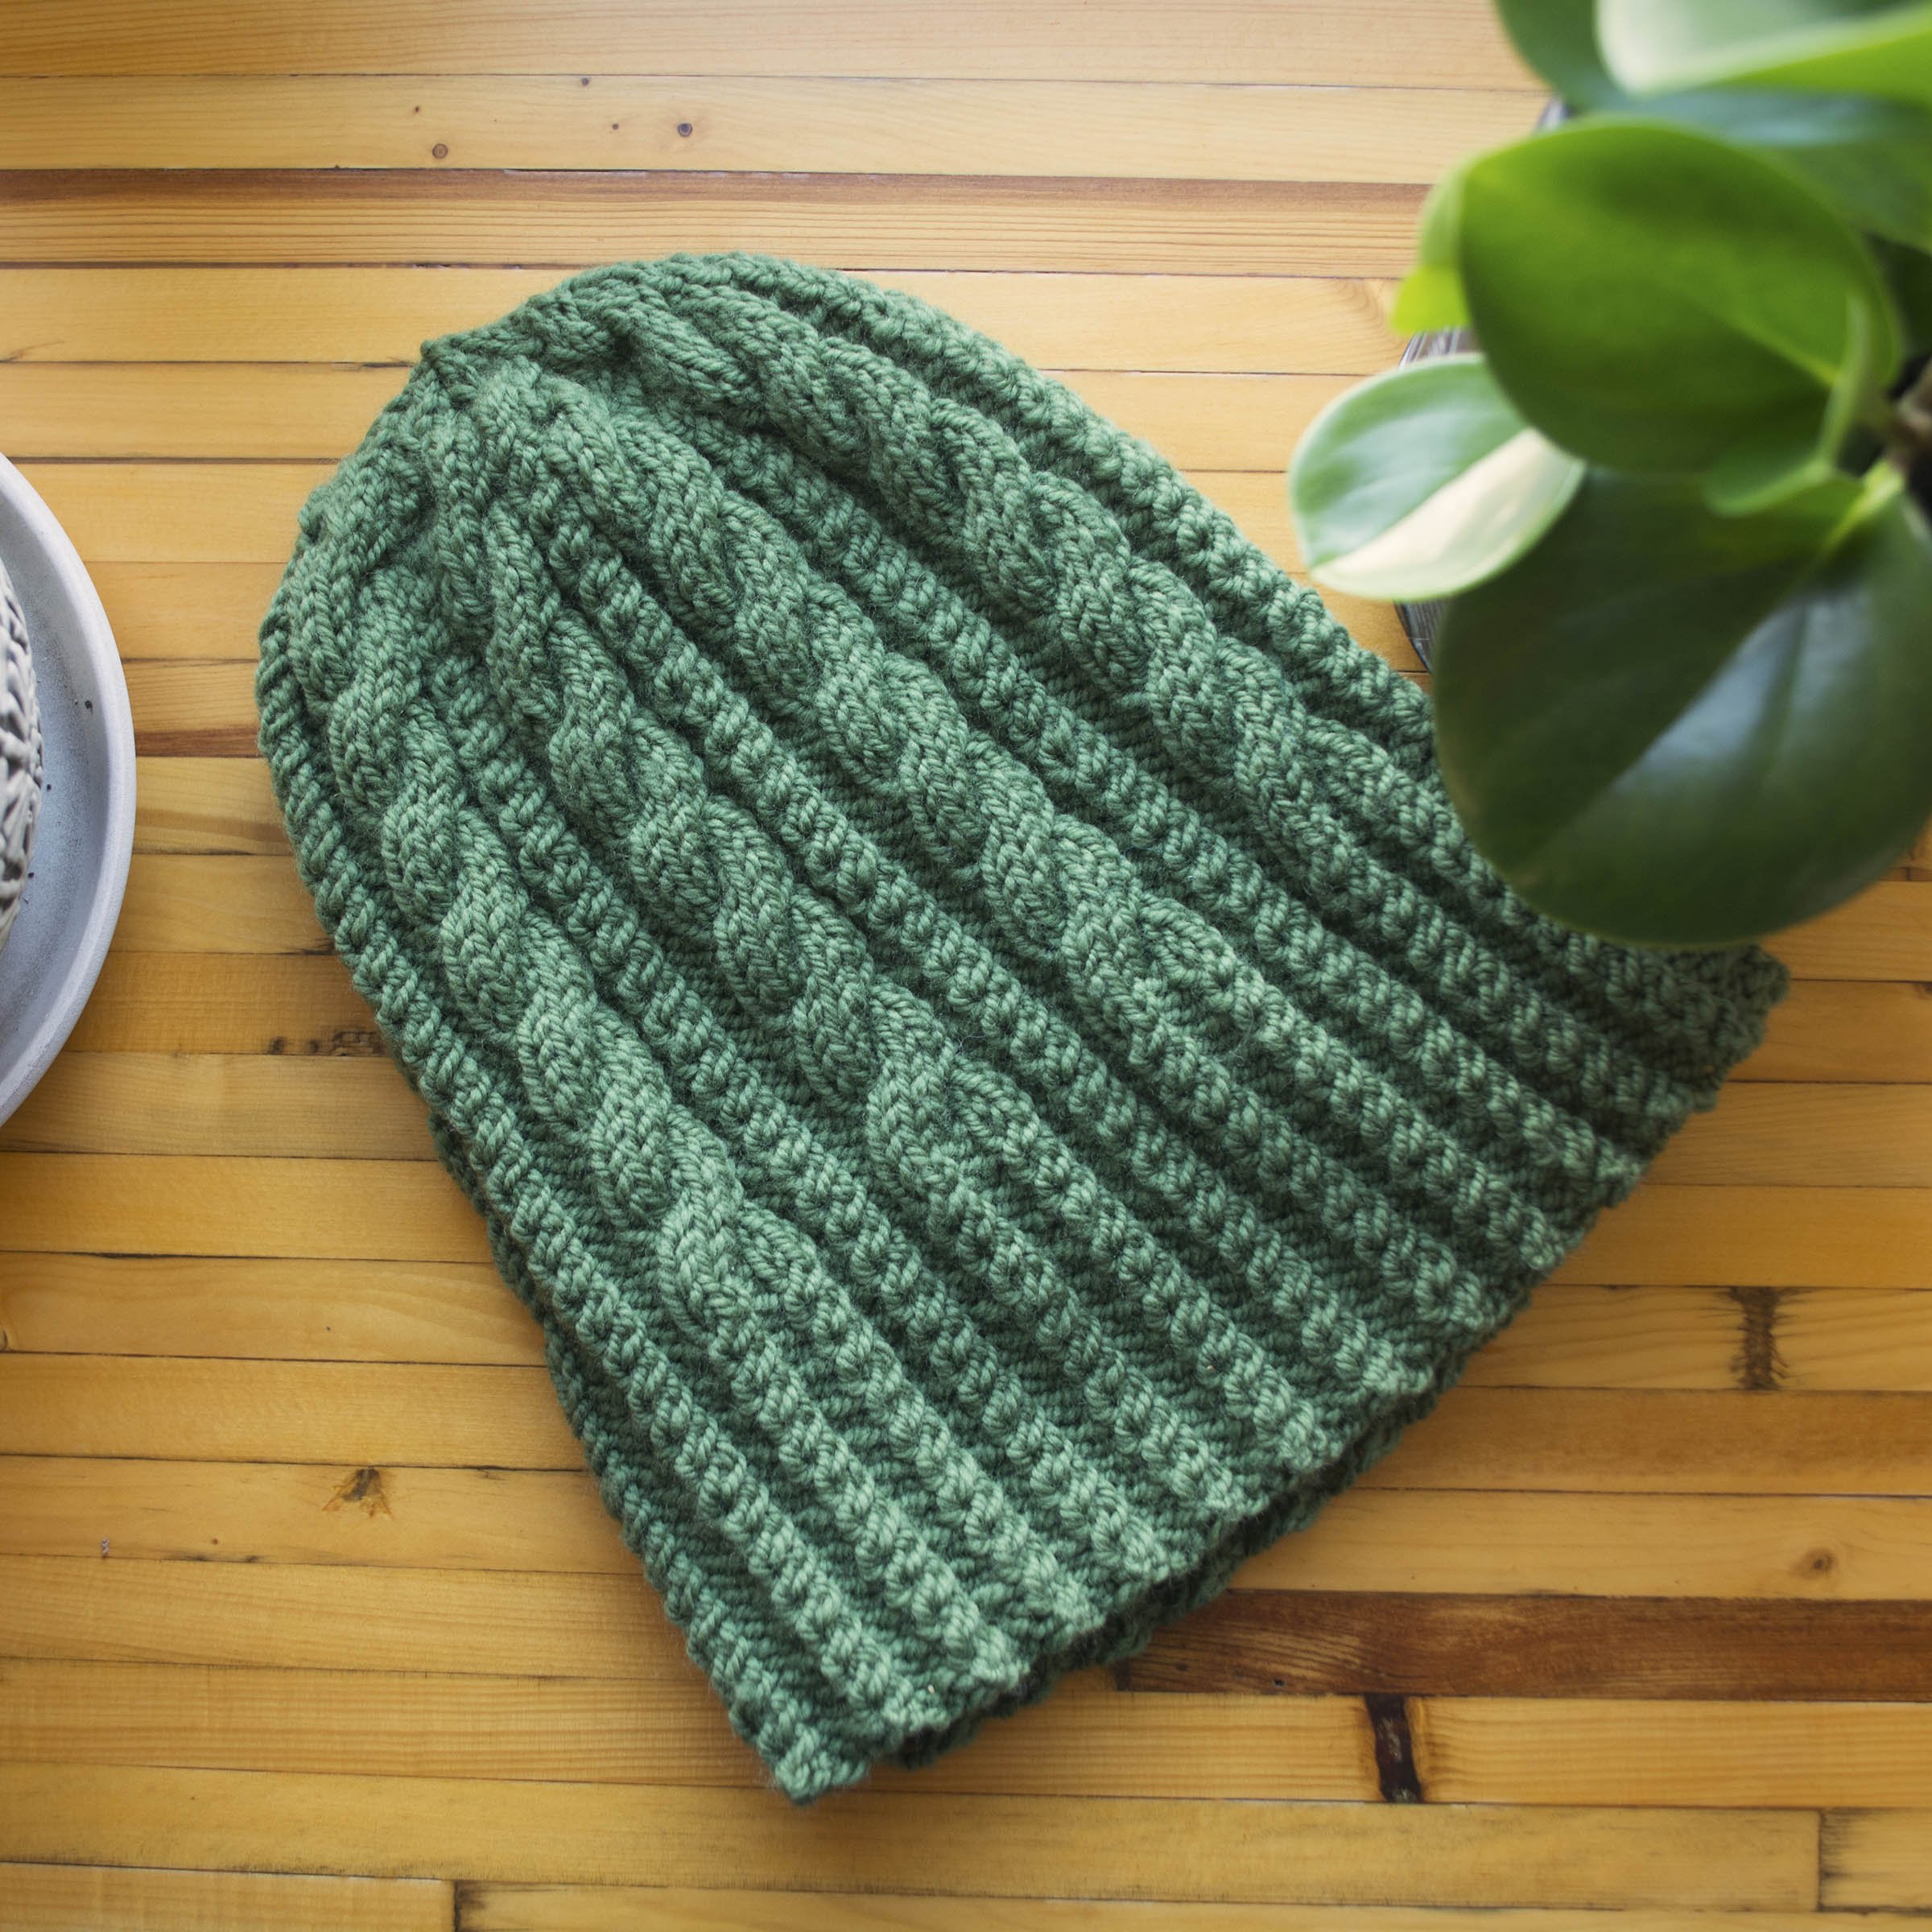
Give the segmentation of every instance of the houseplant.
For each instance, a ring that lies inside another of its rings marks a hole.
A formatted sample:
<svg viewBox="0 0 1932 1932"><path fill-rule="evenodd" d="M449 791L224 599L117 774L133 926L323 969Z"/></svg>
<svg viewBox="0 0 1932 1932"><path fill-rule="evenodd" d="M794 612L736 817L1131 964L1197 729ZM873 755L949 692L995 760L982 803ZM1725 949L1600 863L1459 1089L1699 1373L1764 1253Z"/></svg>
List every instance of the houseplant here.
<svg viewBox="0 0 1932 1932"><path fill-rule="evenodd" d="M1480 351L1389 371L1340 398L1315 421L1294 458L1290 493L1307 564L1318 580L1358 595L1450 598L1435 659L1438 757L1451 796L1477 848L1538 909L1583 929L1640 943L1707 946L1752 938L1827 910L1894 864L1932 810L1932 543L1924 511L1932 422L1932 6L1853 0L1501 0L1517 47L1574 109L1567 123L1463 163L1432 192L1393 319L1403 331L1472 326Z"/></svg>

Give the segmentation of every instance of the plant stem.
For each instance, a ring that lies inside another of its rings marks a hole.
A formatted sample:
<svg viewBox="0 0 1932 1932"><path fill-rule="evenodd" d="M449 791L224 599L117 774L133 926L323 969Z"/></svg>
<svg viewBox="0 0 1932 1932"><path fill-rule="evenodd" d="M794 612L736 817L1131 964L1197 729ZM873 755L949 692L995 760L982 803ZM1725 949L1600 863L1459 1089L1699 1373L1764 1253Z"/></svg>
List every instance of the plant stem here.
<svg viewBox="0 0 1932 1932"><path fill-rule="evenodd" d="M1894 401L1891 456L1897 466L1909 474L1919 461L1932 455L1932 360L1929 360L1908 388Z"/></svg>

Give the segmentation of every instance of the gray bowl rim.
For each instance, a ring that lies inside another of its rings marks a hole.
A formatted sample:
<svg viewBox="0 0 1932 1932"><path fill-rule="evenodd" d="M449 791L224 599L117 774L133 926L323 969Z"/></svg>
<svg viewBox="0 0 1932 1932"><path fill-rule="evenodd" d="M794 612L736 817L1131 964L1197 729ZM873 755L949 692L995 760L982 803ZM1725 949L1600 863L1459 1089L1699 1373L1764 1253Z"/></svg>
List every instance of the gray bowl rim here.
<svg viewBox="0 0 1932 1932"><path fill-rule="evenodd" d="M84 661L99 692L96 726L107 742L107 784L103 813L105 844L91 886L91 900L61 982L62 990L10 1067L0 1068L0 1122L6 1120L41 1077L70 1034L96 984L118 923L132 855L135 815L135 753L130 704L120 656L105 609L78 551L43 499L12 462L0 456L0 496L12 507L51 569L72 615L72 630L55 642L30 634L30 650L72 650Z"/></svg>

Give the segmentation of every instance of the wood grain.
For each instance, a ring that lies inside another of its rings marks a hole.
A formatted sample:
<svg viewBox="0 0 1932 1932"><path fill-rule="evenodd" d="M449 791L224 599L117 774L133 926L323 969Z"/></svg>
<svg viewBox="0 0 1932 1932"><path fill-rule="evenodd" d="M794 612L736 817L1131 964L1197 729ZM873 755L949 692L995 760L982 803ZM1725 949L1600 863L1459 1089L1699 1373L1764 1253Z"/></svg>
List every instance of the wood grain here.
<svg viewBox="0 0 1932 1932"><path fill-rule="evenodd" d="M290 848L265 763L258 759L149 754L137 759L135 848L145 852L226 852L258 856L287 853ZM128 667L131 688L142 667Z"/></svg>
<svg viewBox="0 0 1932 1932"><path fill-rule="evenodd" d="M113 953L73 1039L76 1049L214 1052L369 1051L374 1020L336 960L231 953L144 953L131 949ZM1770 1043L1740 1071L1740 1080L1869 1082L1911 1079L1913 1040L1908 1025L1932 1005L1915 984L1799 982L1779 1011L1801 1013L1807 1036L1802 1060ZM258 815L264 778L260 768L232 761L168 761L152 764L175 774L159 786L181 830L171 833L158 823L143 792L139 807L153 832L142 841L149 851L228 851L238 844L275 846L277 835ZM221 790L203 791L196 767L235 786L227 807ZM1901 1042L1892 1058L1882 1059L1873 1042L1889 1038Z"/></svg>
<svg viewBox="0 0 1932 1932"><path fill-rule="evenodd" d="M1932 1080L1932 987L1922 982L1835 984L1800 980L1771 1015L1764 1045L1736 1071L1736 1080L1852 1080L1926 1084Z"/></svg>
<svg viewBox="0 0 1932 1932"><path fill-rule="evenodd" d="M0 365L0 408L6 411L15 460L31 460L48 456L125 460L204 458L335 461L356 445L381 407L402 386L403 371L296 363L61 364L27 362ZM1076 369L1059 374L1099 411L1157 446L1182 466L1202 471L1259 470L1275 478L1314 414L1348 386L1345 378L1322 374L1194 374ZM171 479L184 488L196 478Z"/></svg>
<svg viewBox="0 0 1932 1932"><path fill-rule="evenodd" d="M1435 1802L1666 1806L1683 1804L1910 1807L1932 1802L1932 1710L1924 1703L1767 1703L1571 1699L1560 1730L1551 1734L1546 1705L1537 1699L1428 1699L1413 1711L1418 1765L1426 1790Z"/></svg>
<svg viewBox="0 0 1932 1932"><path fill-rule="evenodd" d="M1839 1814L1825 1820L1821 1848L1821 1905L1858 1910L1889 1906L1920 1910L1932 1909L1932 1810L1922 1811L1856 1811Z"/></svg>
<svg viewBox="0 0 1932 1932"><path fill-rule="evenodd" d="M0 1184L17 1187L19 1206L6 1230L8 1245L30 1252L62 1252L66 1216L86 1206L95 1252L312 1256L327 1258L464 1261L483 1258L481 1232L453 1184L430 1163L311 1158L0 1153ZM1891 1188L1856 1191L1858 1212L1868 1239L1849 1250L1831 1232L1839 1189L1685 1187L1647 1188L1603 1218L1596 1231L1553 1279L1580 1284L1925 1288L1932 1286L1932 1190ZM152 859L147 867L255 864L258 861Z"/></svg>
<svg viewBox="0 0 1932 1932"><path fill-rule="evenodd" d="M305 497L331 473L330 462L146 460L27 462L23 469L82 547L124 565L208 566L266 565L283 562L293 546L296 514ZM246 755L253 749L255 726L250 687L240 666L173 661L155 667L140 679L141 715L152 750L192 755ZM1199 469L1189 479L1231 516L1253 542L1288 568L1298 560L1278 475ZM1259 439L1277 453L1292 447L1295 427L1335 386L1325 378L1200 378L1232 386L1261 382L1290 398L1258 431L1233 412L1193 436ZM1361 642L1402 669L1418 663L1389 607L1338 597L1332 609ZM1080 378L1099 402L1118 407L1124 395L1178 422L1174 399L1147 401L1182 378L1127 374ZM233 642L219 656L243 655ZM187 654L164 650L155 654L175 659Z"/></svg>
<svg viewBox="0 0 1932 1932"><path fill-rule="evenodd" d="M1530 85L1483 0L1307 0L1286 9L1262 0L1200 0L1182 17L1160 0L1100 0L1067 13L1005 0L966 0L960 6L877 8L868 0L796 0L778 10L765 0L654 0L647 16L625 0L566 0L536 8L517 0L345 0L322 10L293 0L257 0L240 14L180 2L130 9L119 0L14 0L0 67L6 74L187 74L313 72L892 75L991 77L1481 86Z"/></svg>
<svg viewBox="0 0 1932 1932"><path fill-rule="evenodd" d="M140 1927L143 1932L442 1932L453 1923L453 1886L438 1880L390 1880L0 1863L0 1919L14 1932L73 1932L82 1927Z"/></svg>
<svg viewBox="0 0 1932 1932"><path fill-rule="evenodd" d="M258 628L287 559L253 563L183 564L150 561L90 563L90 573L101 597L124 663L155 659L255 659Z"/></svg>
<svg viewBox="0 0 1932 1932"><path fill-rule="evenodd" d="M1253 1695L1349 1691L1395 1697L1926 1700L1932 1696L1932 1612L1922 1604L1657 1597L1623 1598L1237 1591L1158 1634L1147 1650L1117 1670L1120 1682L1136 1691L1224 1692Z"/></svg>
<svg viewBox="0 0 1932 1932"><path fill-rule="evenodd" d="M370 1668L339 1672L94 1662L0 1661L0 1762L72 1762L76 1736L86 1733L85 1762L282 1771L349 1772L386 1777L569 1780L607 1785L735 1787L768 1795L765 1772L694 1666L628 1682L620 1696L607 1683L584 1678L404 1674ZM988 1731L926 1773L880 1770L869 1789L1132 1798L1373 1799L1377 1785L1364 1709L1360 1699L1122 1695L1092 1674L1069 1678L1055 1694L1062 1708L1051 1716L1038 1707Z"/></svg>
<svg viewBox="0 0 1932 1932"><path fill-rule="evenodd" d="M1115 1669L1115 1682L1138 1693L1309 1696L1413 1695L1924 1700L1932 1683L1928 1612L1922 1604L1822 1599L1563 1596L1240 1589L1159 1634L1146 1653ZM691 1680L681 1637L653 1600L621 1575L299 1564L176 1562L31 1556L0 1558L0 1653L24 1658L606 1680Z"/></svg>
<svg viewBox="0 0 1932 1932"><path fill-rule="evenodd" d="M0 354L7 363L410 364L424 338L487 322L562 279L564 270L464 267L31 266L0 266ZM873 270L866 278L932 303L1045 368L1184 373L1362 374L1389 365L1401 345L1385 320L1392 284L1385 280L1345 278Z"/></svg>
<svg viewBox="0 0 1932 1932"><path fill-rule="evenodd" d="M506 1364L240 1361L221 1358L39 1355L16 1351L0 1358L0 1454L136 1455L167 1432L169 1454L186 1459L576 1471L583 1461L541 1367ZM1902 1393L1820 1393L1798 1395L1459 1388L1360 1481L1363 1489L1521 1490L1932 1496L1932 1398Z"/></svg>
<svg viewBox="0 0 1932 1932"><path fill-rule="evenodd" d="M1908 1601L1919 1596L1932 1503L1889 1497L1705 1496L1363 1490L1341 1497L1309 1530L1249 1561L1236 1587L1360 1591L1844 1598ZM637 1569L587 1477L556 1472L15 1456L0 1459L0 1554L242 1563L374 1565L413 1569L494 1569L513 1551L518 1568L533 1572L590 1572L636 1581Z"/></svg>
<svg viewBox="0 0 1932 1932"><path fill-rule="evenodd" d="M431 1159L421 1104L389 1064L359 1066L331 1057L283 1057L255 1065L230 1057L76 1051L45 1079L14 1117L0 1126L0 1148L68 1152L279 1154L349 1158ZM1932 1092L1911 1087L1794 1084L1742 1088L1726 1097L1717 1113L1693 1124L1659 1162L1650 1185L1799 1185L1932 1188ZM238 787L222 789L237 801L210 831L141 842L142 848L246 845L250 805ZM258 843L275 845L272 832Z"/></svg>
<svg viewBox="0 0 1932 1932"><path fill-rule="evenodd" d="M1699 1932L1923 1932L1920 1922L1898 1913L1699 1911L1692 1922L1674 1908L1571 1909L1235 1905L1141 1904L1046 1899L1005 1901L991 1911L979 1902L902 1894L814 1895L654 1887L482 1885L461 1889L464 1932L611 1932L615 1926L649 1926L654 1932L970 1932L993 1925L1001 1932L1143 1932L1157 1920L1162 1932L1368 1932L1372 1914L1374 1932L1683 1932L1689 1923Z"/></svg>
<svg viewBox="0 0 1932 1932"><path fill-rule="evenodd" d="M27 1253L0 1251L0 1352L240 1359L449 1362L536 1366L542 1360L541 1336L521 1304L489 1265Z"/></svg>
<svg viewBox="0 0 1932 1932"><path fill-rule="evenodd" d="M1469 154L1525 134L1538 112L1536 96L1521 91L1131 82L607 75L499 74L473 76L339 75L181 76L164 91L128 76L37 76L14 82L0 135L0 167L47 168L450 168L692 171L1176 180L1431 183Z"/></svg>
<svg viewBox="0 0 1932 1932"><path fill-rule="evenodd" d="M1816 1899L1816 1818L1793 1812L1435 1806L1221 1805L1209 1801L986 1797L879 1791L845 1794L799 1813L766 1793L733 1790L64 1765L0 1767L0 1856L36 1860L134 1862L159 1853L207 1868L363 1869L383 1876L419 1876L456 1858L476 1880L712 1885L720 1876L718 1846L732 1845L734 1882L806 1890L877 1887L999 1897L1050 1893L1096 1897L1504 1905L1643 1904L1794 1910Z"/></svg>
<svg viewBox="0 0 1932 1932"><path fill-rule="evenodd" d="M682 250L758 250L850 269L984 270L1393 276L1406 266L1422 191L1397 184L1059 180L992 176L753 175L572 172L50 170L16 172L0 212L0 262L35 265L106 260L133 263L363 264L577 266Z"/></svg>
<svg viewBox="0 0 1932 1932"><path fill-rule="evenodd" d="M16 1352L387 1361L539 1362L541 1344L514 1298L489 1269L456 1265L31 1253L0 1249L0 1332ZM1471 1385L1726 1389L1740 1387L1747 1313L1737 1297L1721 1290L1550 1286L1473 1364L1466 1380ZM1827 1297L1795 1344L1778 1331L1789 1378L1823 1374L1834 1349L1843 1379L1816 1386L1897 1387L1897 1382L1851 1379L1861 1340L1873 1354L1895 1343L1919 1309L1909 1295L1843 1290Z"/></svg>
<svg viewBox="0 0 1932 1932"><path fill-rule="evenodd" d="M382 1051L374 1014L353 987L345 968L333 953L301 956L140 951L123 927L120 947L111 952L68 1044L72 1051L132 1051L173 1053L372 1054ZM134 861L146 878L146 855ZM148 920L151 932L163 930L156 919Z"/></svg>

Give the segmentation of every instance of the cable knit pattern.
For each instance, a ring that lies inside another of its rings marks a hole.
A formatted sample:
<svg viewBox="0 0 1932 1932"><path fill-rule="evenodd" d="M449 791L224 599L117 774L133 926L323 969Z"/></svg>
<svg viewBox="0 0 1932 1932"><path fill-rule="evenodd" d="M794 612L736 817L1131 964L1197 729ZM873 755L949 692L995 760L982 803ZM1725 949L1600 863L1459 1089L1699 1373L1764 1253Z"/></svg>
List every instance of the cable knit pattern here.
<svg viewBox="0 0 1932 1932"><path fill-rule="evenodd" d="M1121 1656L1220 1587L1242 1558L1308 1518L1419 1416L1757 1039L1783 973L1762 953L1640 954L1543 923L1485 870L1457 828L1431 766L1426 700L1347 636L1161 459L1023 363L927 306L843 276L755 257L678 258L581 275L488 327L436 341L359 448L314 496L261 638L261 733L305 881L487 1228L502 1270L543 1324L555 1383L610 1506L741 1732L795 1799L936 1754L1080 1666Z"/></svg>

